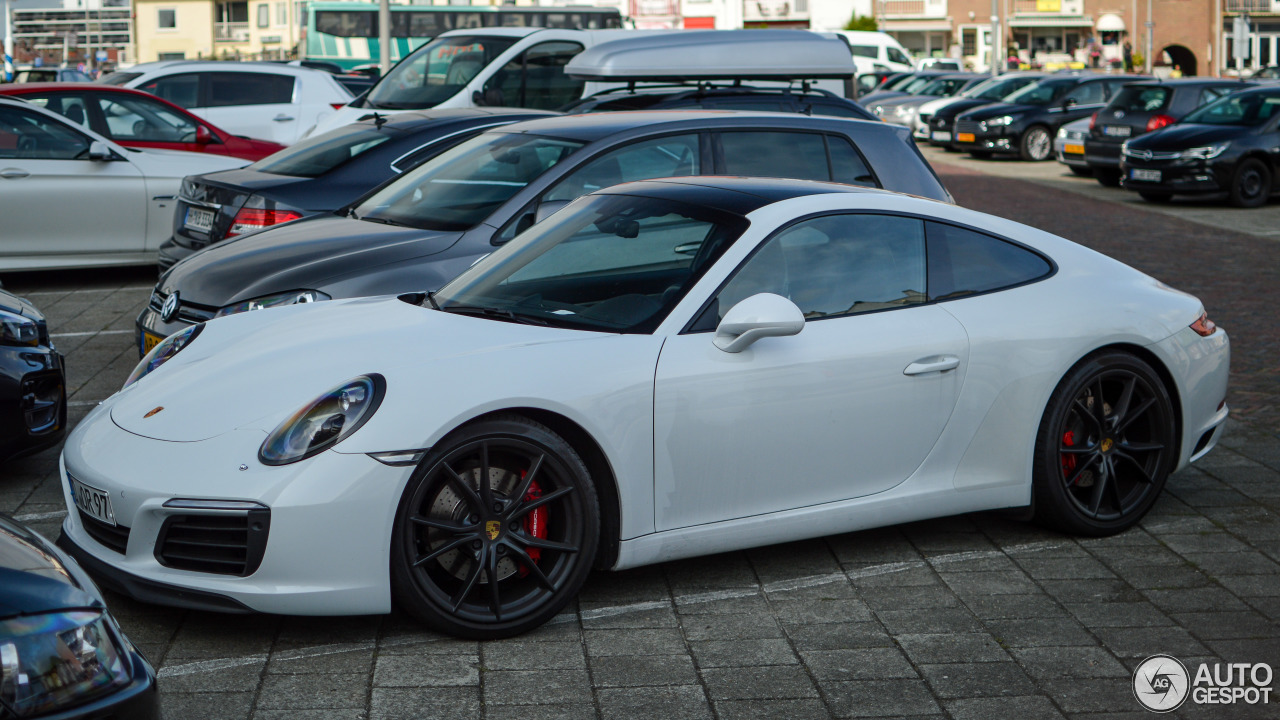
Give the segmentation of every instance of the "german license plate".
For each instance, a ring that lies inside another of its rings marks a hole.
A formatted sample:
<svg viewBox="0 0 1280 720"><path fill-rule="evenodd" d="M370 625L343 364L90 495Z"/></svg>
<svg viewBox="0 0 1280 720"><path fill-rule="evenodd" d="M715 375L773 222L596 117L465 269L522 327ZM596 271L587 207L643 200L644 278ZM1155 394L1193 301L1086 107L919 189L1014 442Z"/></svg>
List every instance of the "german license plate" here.
<svg viewBox="0 0 1280 720"><path fill-rule="evenodd" d="M1130 126L1119 126L1107 125L1103 127L1103 134L1108 136L1121 137L1130 137L1132 130Z"/></svg>
<svg viewBox="0 0 1280 720"><path fill-rule="evenodd" d="M194 207L188 207L187 214L184 223L186 227L201 231L206 232L211 231L215 214L211 211Z"/></svg>
<svg viewBox="0 0 1280 720"><path fill-rule="evenodd" d="M108 493L85 485L72 476L68 475L73 499L80 510L92 517L111 526L117 525Z"/></svg>
<svg viewBox="0 0 1280 720"><path fill-rule="evenodd" d="M959 142L964 142L971 143L976 141L976 136L972 133L958 133L955 139Z"/></svg>
<svg viewBox="0 0 1280 720"><path fill-rule="evenodd" d="M952 138L952 134L950 132L942 131L934 131L931 136L931 140L938 142L950 142Z"/></svg>
<svg viewBox="0 0 1280 720"><path fill-rule="evenodd" d="M1130 173L1130 179L1139 181L1160 182L1162 176L1160 170L1132 169Z"/></svg>
<svg viewBox="0 0 1280 720"><path fill-rule="evenodd" d="M1084 154L1084 146L1079 144L1065 144L1062 151L1067 154Z"/></svg>
<svg viewBox="0 0 1280 720"><path fill-rule="evenodd" d="M164 339L157 335L148 332L144 330L145 331L141 331L140 340L142 354L145 355Z"/></svg>

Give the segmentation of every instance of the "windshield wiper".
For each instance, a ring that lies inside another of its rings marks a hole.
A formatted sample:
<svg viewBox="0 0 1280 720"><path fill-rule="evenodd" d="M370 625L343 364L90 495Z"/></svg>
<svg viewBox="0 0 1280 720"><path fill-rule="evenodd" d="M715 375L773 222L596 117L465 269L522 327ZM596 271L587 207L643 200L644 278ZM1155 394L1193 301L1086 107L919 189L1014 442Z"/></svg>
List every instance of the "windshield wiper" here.
<svg viewBox="0 0 1280 720"><path fill-rule="evenodd" d="M363 221L387 225L403 227L409 227L401 223L384 218L374 217L368 215L362 216L356 216L353 210L351 216L358 220Z"/></svg>
<svg viewBox="0 0 1280 720"><path fill-rule="evenodd" d="M444 312L493 318L521 324L544 326L551 325L546 320L525 314L519 314L509 310L498 308L467 305L450 305L446 307L439 307L430 293L428 298L434 306Z"/></svg>

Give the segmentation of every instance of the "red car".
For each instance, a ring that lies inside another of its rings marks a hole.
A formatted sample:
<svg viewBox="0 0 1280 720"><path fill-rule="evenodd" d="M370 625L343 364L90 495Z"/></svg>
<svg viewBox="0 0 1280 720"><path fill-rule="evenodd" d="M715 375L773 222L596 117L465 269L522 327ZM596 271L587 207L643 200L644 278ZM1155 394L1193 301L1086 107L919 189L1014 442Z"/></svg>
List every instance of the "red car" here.
<svg viewBox="0 0 1280 720"><path fill-rule="evenodd" d="M236 136L216 127L176 105L142 91L94 83L31 83L0 85L0 94L17 97L64 116L127 147L158 148L225 155L255 161L281 150L284 146L273 142Z"/></svg>

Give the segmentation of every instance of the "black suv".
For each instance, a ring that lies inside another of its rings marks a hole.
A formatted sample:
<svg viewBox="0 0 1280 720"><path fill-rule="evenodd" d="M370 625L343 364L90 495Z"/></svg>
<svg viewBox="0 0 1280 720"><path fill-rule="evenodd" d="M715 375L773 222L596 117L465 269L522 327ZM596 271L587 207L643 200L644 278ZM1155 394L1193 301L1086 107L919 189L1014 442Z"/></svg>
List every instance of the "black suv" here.
<svg viewBox="0 0 1280 720"><path fill-rule="evenodd" d="M805 87L794 89L777 89L735 85L728 86L705 84L694 87L683 85L615 89L603 91L576 101L560 109L564 113L577 114L597 112L704 108L703 109L785 112L875 120L879 119L857 103L824 90Z"/></svg>
<svg viewBox="0 0 1280 720"><path fill-rule="evenodd" d="M1104 107L1107 101L1125 84L1148 78L1144 76L1119 76L1084 74L1049 76L1006 97L1004 102L985 106L961 114L956 118L953 146L978 157L987 157L995 153L1016 154L1026 161L1042 161L1051 158L1053 137L1062 125L1088 116Z"/></svg>
<svg viewBox="0 0 1280 720"><path fill-rule="evenodd" d="M1236 91L1253 86L1236 81L1195 78L1166 81L1148 81L1131 83L1122 88L1112 99L1105 108L1094 115L1085 142L1085 160L1098 182L1105 186L1118 186L1120 182L1120 157L1122 144L1127 140L1170 125L1195 109Z"/></svg>

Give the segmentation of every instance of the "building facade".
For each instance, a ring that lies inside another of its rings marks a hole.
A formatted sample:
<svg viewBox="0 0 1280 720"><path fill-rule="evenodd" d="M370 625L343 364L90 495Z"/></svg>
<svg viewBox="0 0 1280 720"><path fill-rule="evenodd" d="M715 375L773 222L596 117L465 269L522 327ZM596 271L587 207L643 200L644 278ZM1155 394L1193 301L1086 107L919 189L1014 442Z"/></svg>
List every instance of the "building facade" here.
<svg viewBox="0 0 1280 720"><path fill-rule="evenodd" d="M84 64L88 69L103 64L115 64L132 61L133 30L132 15L126 0L105 0L84 7L38 8L11 9L14 46L12 54L14 63L21 65L41 64L55 66Z"/></svg>
<svg viewBox="0 0 1280 720"><path fill-rule="evenodd" d="M139 62L187 59L288 59L293 57L301 32L304 3L293 0L134 0L137 31L137 58Z"/></svg>

